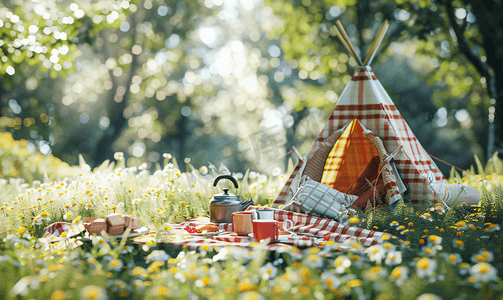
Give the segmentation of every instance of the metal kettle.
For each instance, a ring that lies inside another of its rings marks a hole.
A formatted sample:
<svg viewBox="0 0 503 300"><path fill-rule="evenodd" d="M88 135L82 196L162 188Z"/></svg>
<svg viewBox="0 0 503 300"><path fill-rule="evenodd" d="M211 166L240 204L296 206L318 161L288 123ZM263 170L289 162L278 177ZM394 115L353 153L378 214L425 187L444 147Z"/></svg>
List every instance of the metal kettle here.
<svg viewBox="0 0 503 300"><path fill-rule="evenodd" d="M209 208L210 206L210 221L217 223L231 223L232 221L231 217L233 212L239 212L245 210L249 206L253 204L253 200L252 199L242 202L241 198L237 195L232 194L228 193L229 189L224 187L223 192L225 193L216 194L211 198ZM220 179L228 179L232 181L236 189L238 188L238 184L235 178L229 175L221 175L216 178L213 183L214 188Z"/></svg>

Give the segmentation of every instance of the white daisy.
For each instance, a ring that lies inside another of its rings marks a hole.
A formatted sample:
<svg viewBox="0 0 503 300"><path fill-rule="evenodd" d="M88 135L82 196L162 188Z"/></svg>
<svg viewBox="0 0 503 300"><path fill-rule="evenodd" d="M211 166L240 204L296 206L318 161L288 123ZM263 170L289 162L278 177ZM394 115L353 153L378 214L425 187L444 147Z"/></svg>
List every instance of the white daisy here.
<svg viewBox="0 0 503 300"><path fill-rule="evenodd" d="M201 174L202 175L206 175L208 172L208 168L206 166L202 166L199 170Z"/></svg>
<svg viewBox="0 0 503 300"><path fill-rule="evenodd" d="M416 298L416 300L442 300L442 298L434 294L430 293L425 293Z"/></svg>
<svg viewBox="0 0 503 300"><path fill-rule="evenodd" d="M488 232L490 232L499 231L500 230L500 226L496 224L488 224Z"/></svg>
<svg viewBox="0 0 503 300"><path fill-rule="evenodd" d="M63 219L65 220L69 220L71 218L72 214L71 212L67 212L67 213L63 215Z"/></svg>
<svg viewBox="0 0 503 300"><path fill-rule="evenodd" d="M122 254L126 254L131 253L134 251L134 246L126 245L128 246L125 246L122 252Z"/></svg>
<svg viewBox="0 0 503 300"><path fill-rule="evenodd" d="M385 254L385 250L382 245L375 245L370 247L369 246L367 253L368 256L370 261L378 263L382 263L381 262Z"/></svg>
<svg viewBox="0 0 503 300"><path fill-rule="evenodd" d="M246 300L250 299L263 300L265 299L265 296L262 294L256 291L248 291L241 294L238 299L241 300Z"/></svg>
<svg viewBox="0 0 503 300"><path fill-rule="evenodd" d="M348 257L344 255L340 255L335 259L334 264L335 268L335 272L339 274L345 273L346 269L351 265L351 261Z"/></svg>
<svg viewBox="0 0 503 300"><path fill-rule="evenodd" d="M80 298L84 300L93 299L99 300L103 300L108 299L106 290L104 288L94 285L88 285L80 290Z"/></svg>
<svg viewBox="0 0 503 300"><path fill-rule="evenodd" d="M114 159L118 161L120 161L124 159L124 153L122 152L115 152L114 155Z"/></svg>
<svg viewBox="0 0 503 300"><path fill-rule="evenodd" d="M281 173L281 169L279 167L275 167L272 171L271 175L275 177L280 175Z"/></svg>
<svg viewBox="0 0 503 300"><path fill-rule="evenodd" d="M398 227L400 224L396 221L392 221L389 225L392 227Z"/></svg>
<svg viewBox="0 0 503 300"><path fill-rule="evenodd" d="M486 262L492 262L494 257L492 253L488 251L482 250L481 250L476 254L475 254L471 257L471 261L475 263Z"/></svg>
<svg viewBox="0 0 503 300"><path fill-rule="evenodd" d="M434 247L424 247L421 249L421 253L424 255L431 257L435 256L435 255L437 251L438 250Z"/></svg>
<svg viewBox="0 0 503 300"><path fill-rule="evenodd" d="M433 243L435 245L440 245L442 241L442 238L436 235L432 235L428 236L428 238L429 242Z"/></svg>
<svg viewBox="0 0 503 300"><path fill-rule="evenodd" d="M113 259L108 262L107 268L112 271L118 271L122 270L123 264L121 260L119 259Z"/></svg>
<svg viewBox="0 0 503 300"><path fill-rule="evenodd" d="M148 264L155 261L168 261L171 257L163 250L154 250L153 252L146 257L146 263Z"/></svg>
<svg viewBox="0 0 503 300"><path fill-rule="evenodd" d="M392 251L388 253L386 258L385 260L385 264L390 266L394 266L400 264L402 261L402 253L399 251Z"/></svg>
<svg viewBox="0 0 503 300"><path fill-rule="evenodd" d="M260 174L258 178L258 182L264 183L267 182L267 175L263 174Z"/></svg>
<svg viewBox="0 0 503 300"><path fill-rule="evenodd" d="M497 270L490 264L485 262L481 262L471 267L470 272L473 277L478 281L481 281L486 282L491 281L497 278Z"/></svg>
<svg viewBox="0 0 503 300"><path fill-rule="evenodd" d="M453 254L444 254L445 260L449 263L453 265L457 265L457 264L462 262L462 258L461 258L460 254L456 253L451 253Z"/></svg>
<svg viewBox="0 0 503 300"><path fill-rule="evenodd" d="M436 269L436 262L433 260L426 257L422 257L416 264L416 272L418 276L418 277L422 278L427 277L431 277L434 273Z"/></svg>
<svg viewBox="0 0 503 300"><path fill-rule="evenodd" d="M397 250L396 249L396 245L393 244L388 242L386 242L382 244L385 250L385 251L389 252Z"/></svg>
<svg viewBox="0 0 503 300"><path fill-rule="evenodd" d="M327 272L323 272L321 275L321 280L323 284L323 289L327 289L332 290L338 288L341 284L341 283L338 277L334 274L329 273Z"/></svg>
<svg viewBox="0 0 503 300"><path fill-rule="evenodd" d="M309 254L304 260L304 264L305 264L311 268L313 269L317 269L322 267L323 265L323 260L321 256L319 255L313 254Z"/></svg>
<svg viewBox="0 0 503 300"><path fill-rule="evenodd" d="M408 273L409 271L407 267L403 266L399 266L394 268L389 277L391 281L394 281L397 286L401 286L408 277Z"/></svg>
<svg viewBox="0 0 503 300"><path fill-rule="evenodd" d="M265 280L271 279L275 278L278 273L278 268L274 266L271 262L266 263L268 264L263 265L260 269L260 273L262 274L262 278Z"/></svg>
<svg viewBox="0 0 503 300"><path fill-rule="evenodd" d="M40 220L42 221L46 220L44 221L50 222L52 221L51 217L49 217L48 213L44 211L43 211L35 218Z"/></svg>

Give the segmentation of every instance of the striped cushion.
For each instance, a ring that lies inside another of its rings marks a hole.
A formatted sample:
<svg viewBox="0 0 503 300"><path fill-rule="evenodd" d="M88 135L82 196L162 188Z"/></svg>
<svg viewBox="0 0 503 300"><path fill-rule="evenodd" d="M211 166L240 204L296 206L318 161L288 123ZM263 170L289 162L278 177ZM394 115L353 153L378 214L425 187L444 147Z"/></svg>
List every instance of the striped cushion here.
<svg viewBox="0 0 503 300"><path fill-rule="evenodd" d="M321 183L313 181L307 176L303 175L300 180L299 187L289 204L284 207L284 210L302 213L337 220L339 219L340 215L339 213L342 213L356 201L358 197L353 195L347 195Z"/></svg>
<svg viewBox="0 0 503 300"><path fill-rule="evenodd" d="M313 153L312 157L307 160L306 166L302 175L306 175L313 180L317 182L321 182L322 177L326 160L332 148L343 132L343 129L341 129L336 131L319 145L319 148Z"/></svg>

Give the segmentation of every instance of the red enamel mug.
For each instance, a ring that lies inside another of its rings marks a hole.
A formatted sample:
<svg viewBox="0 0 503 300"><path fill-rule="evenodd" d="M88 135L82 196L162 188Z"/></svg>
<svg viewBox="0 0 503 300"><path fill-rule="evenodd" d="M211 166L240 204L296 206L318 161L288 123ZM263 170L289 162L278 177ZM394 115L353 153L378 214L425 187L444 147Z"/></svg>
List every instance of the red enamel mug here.
<svg viewBox="0 0 503 300"><path fill-rule="evenodd" d="M246 211L242 212L236 212L232 213L231 220L232 218L232 230L239 235L248 235L248 234L253 232L252 222L253 218L253 213L250 211Z"/></svg>
<svg viewBox="0 0 503 300"><path fill-rule="evenodd" d="M252 221L253 225L253 232L254 238L257 242L258 241L264 240L268 238L272 241L276 241L278 240L279 232L279 222L275 220L254 220Z"/></svg>

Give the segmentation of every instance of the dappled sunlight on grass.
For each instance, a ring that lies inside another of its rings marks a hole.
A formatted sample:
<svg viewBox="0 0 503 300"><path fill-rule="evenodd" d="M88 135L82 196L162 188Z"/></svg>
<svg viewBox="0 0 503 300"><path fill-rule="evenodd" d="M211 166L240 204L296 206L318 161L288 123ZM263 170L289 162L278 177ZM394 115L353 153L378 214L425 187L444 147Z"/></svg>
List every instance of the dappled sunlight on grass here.
<svg viewBox="0 0 503 300"><path fill-rule="evenodd" d="M227 171L225 167L204 166L198 169L188 165L188 171L183 173L169 155L165 155L164 167L152 173L145 166L127 167L122 155L117 153L115 162L107 162L93 170L83 161L73 175L60 180L28 181L13 178L0 180L3 203L0 208L0 272L12 275L0 283L0 292L13 298L63 299L68 298L93 299L121 298L148 299L164 297L218 299L230 298L249 299L282 298L309 299L346 298L413 299L417 297L427 297L429 293L448 299L464 296L471 299L501 296L502 240L499 233L503 219L503 188L499 174L482 175L469 172L454 180L476 185L483 194L481 205L473 207L462 204L447 210L439 204L428 207L411 206L401 201L393 211L384 207L357 213L347 221L350 226L361 227L391 233L376 245L366 248L356 240L348 240L353 250L336 251L338 243L327 241L316 247L300 249L292 247L269 252L265 244L255 242L249 247L211 247L196 252L174 245L157 242L159 236L173 230L170 225L197 216L208 215L209 199L230 184L223 181L215 189L212 184L217 175ZM136 217L152 229L151 240L142 245L129 240L121 242L105 237L94 237L79 247L72 249L74 238L64 236L61 242L48 244L39 239L45 226L57 221L79 224L89 216L105 216L112 212ZM269 206L287 177L279 169L269 176L252 172L236 175L240 187L236 192L242 199L253 198L256 204Z"/></svg>

